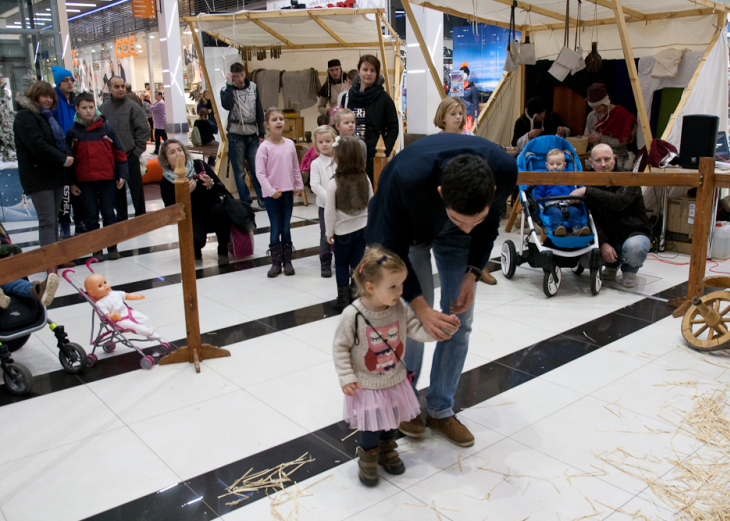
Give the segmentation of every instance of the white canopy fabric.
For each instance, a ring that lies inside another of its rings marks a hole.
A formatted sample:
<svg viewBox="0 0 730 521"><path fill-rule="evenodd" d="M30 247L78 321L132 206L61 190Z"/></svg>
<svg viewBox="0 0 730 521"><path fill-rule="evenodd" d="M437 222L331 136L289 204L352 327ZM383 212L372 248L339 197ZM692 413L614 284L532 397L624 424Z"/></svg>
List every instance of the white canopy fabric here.
<svg viewBox="0 0 730 521"><path fill-rule="evenodd" d="M273 32L282 36L294 46L306 45L311 48L319 46L338 46L342 44L312 17L316 17L349 47L356 47L360 45L374 45L379 43L378 32L381 26L376 21L376 9L359 10L355 9L309 9L288 11L241 11L227 15L200 15L198 19L202 30L219 34L237 45L262 48L276 45L287 46L279 38L256 23L263 24ZM388 47L391 43L391 36L383 36Z"/></svg>

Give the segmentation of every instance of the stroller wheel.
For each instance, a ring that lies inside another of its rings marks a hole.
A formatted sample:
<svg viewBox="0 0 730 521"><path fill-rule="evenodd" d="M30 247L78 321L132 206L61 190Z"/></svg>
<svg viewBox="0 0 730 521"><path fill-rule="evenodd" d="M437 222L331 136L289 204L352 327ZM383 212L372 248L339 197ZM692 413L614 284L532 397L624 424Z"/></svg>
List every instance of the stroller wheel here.
<svg viewBox="0 0 730 521"><path fill-rule="evenodd" d="M16 363L6 365L7 369L7 372L3 371L3 379L6 389L11 393L15 395L23 395L27 394L32 390L33 384L33 378L31 372L24 365Z"/></svg>
<svg viewBox="0 0 730 521"><path fill-rule="evenodd" d="M561 273L561 269L556 266L555 271L557 275L557 279L555 279L555 275L553 274L553 270L544 271L543 288L544 292L547 297L551 297L555 295L559 291L560 283L562 278Z"/></svg>
<svg viewBox="0 0 730 521"><path fill-rule="evenodd" d="M88 362L85 350L79 345L75 343L67 343L63 348L59 350L59 359L64 370L72 374L82 373L86 368Z"/></svg>
<svg viewBox="0 0 730 521"><path fill-rule="evenodd" d="M113 352L116 348L116 344L113 342L107 342L102 345L104 352L109 353Z"/></svg>
<svg viewBox="0 0 730 521"><path fill-rule="evenodd" d="M164 356L171 353L171 345L163 341L158 348L158 352L160 356Z"/></svg>
<svg viewBox="0 0 730 521"><path fill-rule="evenodd" d="M599 293L602 286L602 268L594 268L590 270L591 284L591 293L596 296Z"/></svg>
<svg viewBox="0 0 730 521"><path fill-rule="evenodd" d="M150 356L146 356L141 359L140 364L141 367L146 370L152 369L154 365L154 359Z"/></svg>
<svg viewBox="0 0 730 521"><path fill-rule="evenodd" d="M515 273L517 261L517 255L515 245L511 240L508 240L503 243L500 259L501 259L501 267L503 275L508 279L511 279Z"/></svg>
<svg viewBox="0 0 730 521"><path fill-rule="evenodd" d="M571 269L574 275L579 276L583 273L584 269L585 268L581 265L579 264Z"/></svg>
<svg viewBox="0 0 730 521"><path fill-rule="evenodd" d="M98 361L98 357L94 354L92 353L87 355L86 359L86 363L87 367L93 367Z"/></svg>

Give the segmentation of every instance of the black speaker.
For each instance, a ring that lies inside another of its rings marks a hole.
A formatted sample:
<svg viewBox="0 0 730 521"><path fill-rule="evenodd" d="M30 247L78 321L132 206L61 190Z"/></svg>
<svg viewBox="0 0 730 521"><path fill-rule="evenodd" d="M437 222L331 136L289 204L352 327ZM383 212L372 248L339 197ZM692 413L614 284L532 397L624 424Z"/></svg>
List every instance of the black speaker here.
<svg viewBox="0 0 730 521"><path fill-rule="evenodd" d="M707 115L689 115L683 117L683 122L680 147L680 164L683 168L698 169L700 157L715 157L715 153L719 123L719 117Z"/></svg>

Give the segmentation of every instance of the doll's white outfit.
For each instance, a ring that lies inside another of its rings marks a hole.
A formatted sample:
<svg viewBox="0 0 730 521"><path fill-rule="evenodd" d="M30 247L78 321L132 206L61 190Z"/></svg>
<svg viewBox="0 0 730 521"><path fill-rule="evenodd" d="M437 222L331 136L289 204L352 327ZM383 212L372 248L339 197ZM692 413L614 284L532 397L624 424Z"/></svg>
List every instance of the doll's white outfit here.
<svg viewBox="0 0 730 521"><path fill-rule="evenodd" d="M128 307L125 303L126 292L120 291L110 291L107 295L96 301L96 305L106 316L118 312L123 318L115 322L116 326L123 330L130 330L139 335L147 337L150 340L156 340L162 338L155 334L155 329L149 318L145 315Z"/></svg>

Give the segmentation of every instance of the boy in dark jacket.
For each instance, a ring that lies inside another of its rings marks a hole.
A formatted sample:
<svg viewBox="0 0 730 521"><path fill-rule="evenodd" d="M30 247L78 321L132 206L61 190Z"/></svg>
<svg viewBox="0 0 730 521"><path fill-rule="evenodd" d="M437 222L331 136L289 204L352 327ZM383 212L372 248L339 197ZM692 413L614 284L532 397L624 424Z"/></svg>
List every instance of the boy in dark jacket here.
<svg viewBox="0 0 730 521"><path fill-rule="evenodd" d="M128 176L127 156L112 127L95 107L93 95L89 93L82 93L76 97L76 115L74 124L66 133L66 140L74 158L74 172L71 176L76 180L71 192L81 197L85 212L85 224L88 231L99 229L98 215L101 210L103 221L105 227L116 223L115 206L117 191L122 189ZM108 251L110 261L121 257L116 246L109 246ZM100 261L104 260L103 251L97 251L93 256Z"/></svg>

